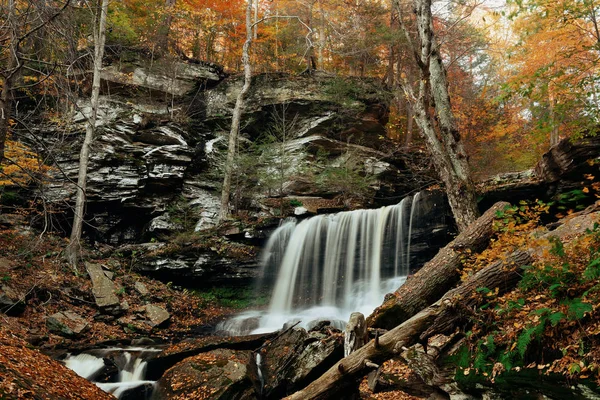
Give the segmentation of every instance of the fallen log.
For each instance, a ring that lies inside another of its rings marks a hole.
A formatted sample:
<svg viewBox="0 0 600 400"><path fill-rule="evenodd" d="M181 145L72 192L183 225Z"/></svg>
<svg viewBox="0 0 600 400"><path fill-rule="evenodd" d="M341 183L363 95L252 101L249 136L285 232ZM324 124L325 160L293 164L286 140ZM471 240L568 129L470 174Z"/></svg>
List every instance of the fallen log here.
<svg viewBox="0 0 600 400"><path fill-rule="evenodd" d="M394 295L377 308L367 320L367 326L387 329L391 329L405 321L434 302L458 283L460 275L459 270L462 258L466 252L477 253L486 248L493 233L493 222L497 213L505 209L510 204L505 202L498 202L483 214L476 222L472 224L463 232L457 236L455 240L439 251L435 257L424 265L416 274L411 277L396 291Z"/></svg>
<svg viewBox="0 0 600 400"><path fill-rule="evenodd" d="M507 291L516 285L519 279L519 268L532 260L528 252L518 251L509 256L504 260L493 263L472 276L464 284L449 292L436 302L380 337L377 341L373 340L340 361L319 378L302 390L295 393L286 399L291 400L329 399L339 394L340 388L346 387L372 369L368 366L373 363L379 365L390 358L400 355L403 350L421 340L423 333L428 331L430 325L435 324L439 327L449 326L453 323L445 320L456 321L456 312L458 303L467 308L476 306L481 300L481 296L473 296L477 288L485 287L491 290Z"/></svg>

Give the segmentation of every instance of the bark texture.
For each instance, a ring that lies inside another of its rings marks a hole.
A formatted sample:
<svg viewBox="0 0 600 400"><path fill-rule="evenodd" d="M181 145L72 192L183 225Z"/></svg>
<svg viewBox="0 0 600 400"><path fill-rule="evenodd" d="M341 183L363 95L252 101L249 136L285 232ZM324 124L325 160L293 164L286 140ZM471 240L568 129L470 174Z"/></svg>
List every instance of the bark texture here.
<svg viewBox="0 0 600 400"><path fill-rule="evenodd" d="M344 357L363 346L368 340L368 333L364 315L358 311L351 314L351 315L345 329L344 338Z"/></svg>
<svg viewBox="0 0 600 400"><path fill-rule="evenodd" d="M223 182L219 220L223 222L229 215L229 205L231 190L231 185L236 151L242 113L244 106L246 94L248 93L251 84L252 72L250 61L249 52L253 37L252 20L252 8L253 0L247 0L246 19L246 40L243 46L242 53L242 62L244 69L244 83L242 88L236 99L236 102L234 107L231 126L228 143L228 149L225 167L225 173Z"/></svg>
<svg viewBox="0 0 600 400"><path fill-rule="evenodd" d="M431 0L413 0L413 8L416 18L417 38L413 39L410 33L411 29L402 18L403 11L400 2L394 3L400 17L399 22L407 43L413 54L419 70L418 88L414 90L412 84L406 76L400 79L400 84L413 110L415 119L425 140L436 170L444 184L452 211L460 231L464 231L479 215L476 192L469 169L468 158L460 137L457 123L452 110L448 88L447 76L433 28L433 19L431 11Z"/></svg>
<svg viewBox="0 0 600 400"><path fill-rule="evenodd" d="M493 222L497 212L501 211L510 204L504 202L498 202L487 211L473 224L448 245L439 251L437 255L415 274L411 277L395 292L393 297L388 300L373 313L367 320L367 324L372 327L390 329L405 321L438 299L458 282L461 259L465 251L480 252L486 247L493 233Z"/></svg>
<svg viewBox="0 0 600 400"><path fill-rule="evenodd" d="M81 237L84 219L86 198L86 191L87 171L91 144L94 137L99 102L100 84L100 76L104 54L106 35L106 25L108 9L108 0L102 0L102 2L97 17L98 22L94 30L94 67L91 100L91 114L88 118L86 129L86 133L80 154L76 201L72 229L69 244L65 250L65 255L69 263L74 270L77 270L77 265L81 252Z"/></svg>
<svg viewBox="0 0 600 400"><path fill-rule="evenodd" d="M8 56L7 67L0 75L2 79L2 85L0 95L0 164L4 160L5 154L5 147L10 127L10 122L12 115L12 92L14 85L15 77L20 68L19 62L17 56L19 53L19 42L14 28L11 27L15 24L15 2L12 0L8 2L8 12L6 18L9 27L8 32L3 38L5 42L8 41Z"/></svg>

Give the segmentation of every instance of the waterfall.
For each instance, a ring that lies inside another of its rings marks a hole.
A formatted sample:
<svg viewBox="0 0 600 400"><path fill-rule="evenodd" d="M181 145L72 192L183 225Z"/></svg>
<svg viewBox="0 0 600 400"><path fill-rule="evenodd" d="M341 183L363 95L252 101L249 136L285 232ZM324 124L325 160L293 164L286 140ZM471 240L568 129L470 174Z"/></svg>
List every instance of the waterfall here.
<svg viewBox="0 0 600 400"><path fill-rule="evenodd" d="M266 282L269 277L276 277L269 307L267 313L255 312L245 313L220 325L217 329L226 331L230 334L256 333L280 329L284 323L302 321L301 326L309 327L319 320L329 319L336 326L343 327L352 312L359 311L368 316L382 302L385 294L396 290L404 281L409 272L411 255L410 244L413 227L418 226L419 206L422 198L419 193L411 198L405 198L399 204L372 210L359 210L312 217L298 223L292 219L285 220L269 239L262 254L262 282Z"/></svg>

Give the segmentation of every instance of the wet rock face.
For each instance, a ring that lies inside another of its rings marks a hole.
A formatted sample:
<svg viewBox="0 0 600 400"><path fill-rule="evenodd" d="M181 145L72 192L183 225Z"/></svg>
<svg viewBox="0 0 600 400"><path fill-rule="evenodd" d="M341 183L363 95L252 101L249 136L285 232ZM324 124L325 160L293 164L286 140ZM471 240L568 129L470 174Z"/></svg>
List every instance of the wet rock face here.
<svg viewBox="0 0 600 400"><path fill-rule="evenodd" d="M158 387L152 398L161 399L207 398L214 399L256 399L251 383L247 376L247 363L250 357L250 352L221 349L217 349L188 358L177 364L166 372L158 382Z"/></svg>
<svg viewBox="0 0 600 400"><path fill-rule="evenodd" d="M156 248L156 245L150 246L140 245L137 251L139 255L132 265L135 270L186 287L211 287L223 285L236 285L249 286L259 274L259 267L258 260L252 257L245 261L220 254L210 249L203 250L190 248L181 250L176 253L153 256L151 251L148 256L144 256L144 250L150 248Z"/></svg>
<svg viewBox="0 0 600 400"><path fill-rule="evenodd" d="M341 335L333 335L325 331L313 331L307 332L301 328L295 328L286 332L260 350L260 374L257 367L253 366L254 373L262 388L262 395L267 399L279 399L298 390L327 370L343 357L343 339Z"/></svg>
<svg viewBox="0 0 600 400"><path fill-rule="evenodd" d="M175 345L150 361L148 370L152 378L153 373L159 374L158 388L154 395L158 399L194 398L195 394L203 393L210 399L280 399L293 392L304 387L323 373L343 357L343 339L341 333L332 331L330 326L322 329L308 332L303 329L290 329L279 336L272 334L225 338L208 338L196 339ZM161 372L172 365L165 373Z"/></svg>
<svg viewBox="0 0 600 400"><path fill-rule="evenodd" d="M102 97L96 137L93 143L88 174L86 235L96 241L114 244L143 241L180 230L206 229L215 225L220 205L219 187L222 177L218 169L226 147L224 137L228 131L235 98L241 87L240 77L223 80L224 76L216 66L175 62L173 69L165 64L150 70L141 60L109 65L104 69L104 81L111 89L111 95ZM276 115L284 110L288 117L296 122L287 146L294 159L294 168L300 168L319 152L326 152L332 164L349 152L356 154L379 179L374 182L370 190L380 204L382 195L388 204L396 202L419 183L410 178L405 160L390 153L390 143L384 139L387 114L383 91L375 82L346 82L362 88L352 95L337 90L339 79L331 77L295 77L283 74L263 74L255 77L244 115L244 140L257 141L276 121ZM39 127L39 132L53 148L62 147L55 154L60 167L47 187L47 198L58 206L74 202L79 150L85 129L86 116L90 111L89 101L81 99L69 135L56 128ZM308 182L299 169L283 184L285 195L334 195ZM259 213L261 207L252 194L245 205ZM63 221L62 227L67 232L70 223ZM69 207L64 207L65 213L69 220Z"/></svg>

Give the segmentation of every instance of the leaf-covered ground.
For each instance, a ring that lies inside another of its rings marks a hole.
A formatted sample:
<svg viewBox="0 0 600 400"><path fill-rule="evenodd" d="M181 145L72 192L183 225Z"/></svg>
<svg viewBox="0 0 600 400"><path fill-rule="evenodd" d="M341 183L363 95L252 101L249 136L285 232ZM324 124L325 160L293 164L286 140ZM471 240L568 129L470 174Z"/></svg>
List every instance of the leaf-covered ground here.
<svg viewBox="0 0 600 400"><path fill-rule="evenodd" d="M525 369L536 370L545 375L557 374L564 375L566 379L592 379L600 383L600 315L598 307L600 300L600 203L595 204L582 214L571 213L562 220L568 220L576 216L584 223L571 223L572 231L563 231L560 238L549 231L552 227L539 225L540 219L548 210L548 205L539 204L533 207L525 204L510 209L499 219L498 236L493 244L483 253L466 259L463 273L467 276L493 260L516 248L535 249L535 262L523 267L521 281L516 289L501 296L484 288L479 288L476 295L484 297L483 305L470 318L470 328L466 334L466 343L457 354L455 359L459 366L459 376L474 376L493 382L507 372L517 372Z"/></svg>
<svg viewBox="0 0 600 400"><path fill-rule="evenodd" d="M41 400L68 399L93 399L97 400L114 399L114 397L104 392L95 385L80 377L71 370L35 349L29 344L18 338L3 327L0 327L0 399L37 399Z"/></svg>
<svg viewBox="0 0 600 400"><path fill-rule="evenodd" d="M90 279L84 273L76 274L65 264L61 253L66 243L60 238L47 234L41 237L35 232L20 226L5 226L0 232L0 295L8 293L23 301L13 309L4 309L5 313L0 313L0 398L78 398L93 399L112 398L103 394L93 386L84 386L75 374L67 373L60 363L40 354L35 348L47 353L60 349L89 347L108 341L128 341L134 338L147 337L160 341L170 342L194 335L196 330L236 311L222 306L217 302L195 296L185 291L176 290L165 284L131 272L127 261L116 259L94 259L108 268L118 289L117 294L121 303L126 302L130 308L122 314L115 316L103 313L96 307ZM49 329L46 322L48 316L65 311L76 313L84 319L87 325L83 332L72 336L56 334ZM140 308L148 304L160 306L170 312L170 319L165 326L153 327L140 316ZM143 283L149 293L141 295L135 288L137 282ZM81 387L81 391L71 391L71 387ZM23 305L25 310L17 312Z"/></svg>

